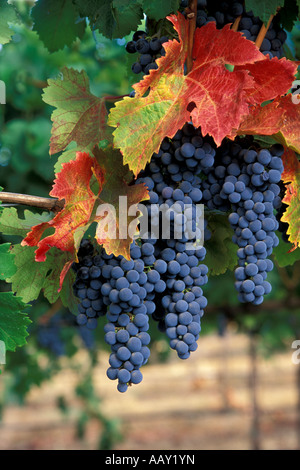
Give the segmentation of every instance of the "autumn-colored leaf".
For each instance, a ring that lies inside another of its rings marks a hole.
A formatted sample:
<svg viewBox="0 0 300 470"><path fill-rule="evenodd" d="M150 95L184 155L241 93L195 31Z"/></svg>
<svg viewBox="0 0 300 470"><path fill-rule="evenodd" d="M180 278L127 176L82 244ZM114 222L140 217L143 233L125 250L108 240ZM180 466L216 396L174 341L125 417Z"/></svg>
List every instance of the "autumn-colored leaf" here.
<svg viewBox="0 0 300 470"><path fill-rule="evenodd" d="M259 61L253 64L247 64L247 69L255 81L253 89L248 92L249 98L253 100L253 103L262 103L279 97L287 92L293 83L297 69L297 64L285 58L278 59L276 56L271 61L268 57L263 61ZM237 66L235 70L239 70L241 68Z"/></svg>
<svg viewBox="0 0 300 470"><path fill-rule="evenodd" d="M99 244L103 246L108 254L121 255L128 259L130 258L130 247L133 238L129 231L130 227L135 233L137 226L136 219L138 215L136 211L140 202L149 199L148 189L142 184L131 184L133 176L128 167L123 165L122 156L118 150L114 150L111 146L104 150L95 147L94 154L100 167L104 169L106 177L99 199L95 220L98 224L96 232L96 238ZM131 207L133 214L128 212ZM109 209L108 204L111 205L111 210L106 210ZM111 227L111 233L108 231Z"/></svg>
<svg viewBox="0 0 300 470"><path fill-rule="evenodd" d="M50 105L56 107L52 114L52 118L53 124L50 145L50 154L52 155L62 151L74 140L79 148L91 148L102 140L110 138L107 126L107 112L104 98L99 98L90 93L89 80L85 71L78 72L78 71L64 67L60 78L48 80L48 87L44 89L43 100Z"/></svg>
<svg viewBox="0 0 300 470"><path fill-rule="evenodd" d="M286 149L284 155L283 154L284 171L282 175L282 179L286 186L286 194L282 201L282 202L288 206L282 217L281 221L289 224L287 232L289 236L289 241L294 245L294 249L300 246L300 163L295 152L290 149Z"/></svg>
<svg viewBox="0 0 300 470"><path fill-rule="evenodd" d="M58 173L50 195L66 202L64 208L50 221L35 225L22 242L22 245L37 246L36 255L36 261L45 261L48 250L53 246L72 254L72 259L75 260L78 247L83 234L90 224L90 220L97 198L101 191L104 181L104 172L97 164L96 160L87 154L78 152L75 161L73 161L63 164L62 171ZM97 194L94 194L90 186L92 177L95 177L99 185ZM53 228L55 230L54 234L49 235L42 239L45 229Z"/></svg>
<svg viewBox="0 0 300 470"><path fill-rule="evenodd" d="M262 107L260 106L253 107L250 115L243 120L238 130L239 131L234 131L227 137L234 138L236 134L241 135L245 134L250 135L271 135L280 143L300 153L300 105L293 102L293 94L288 94L288 95L281 97Z"/></svg>
<svg viewBox="0 0 300 470"><path fill-rule="evenodd" d="M264 106L254 106L251 110L250 114L243 119L240 126L238 130L234 129L231 134L227 136L233 140L237 135L273 135L279 132L280 128L282 124L282 119L283 115L282 111L278 106L278 102L274 102L274 101Z"/></svg>
<svg viewBox="0 0 300 470"><path fill-rule="evenodd" d="M279 100L278 108L280 109L282 114L282 118L278 134L275 136L279 142L288 147L292 149L298 153L300 153L300 104L296 104L296 102L293 102L293 95L289 94Z"/></svg>
<svg viewBox="0 0 300 470"><path fill-rule="evenodd" d="M21 244L25 246L37 247L35 254L35 261L44 262L51 247L55 247L64 252L65 257L60 259L59 267L51 274L51 298L55 296L56 282L60 292L64 280L73 262L77 260L77 252L85 232L94 222L98 223L96 238L99 244L104 246L108 253L130 257L130 247L133 238L128 231L128 226L136 221L137 215L128 215L127 208L136 208L141 201L149 198L147 187L142 184L132 185L133 175L129 170L128 166L124 166L120 152L109 147L104 151L95 146L95 158L86 153L77 152L76 160L62 164L62 169L57 175L50 195L64 201L64 208L51 220L34 225ZM117 215L108 222L114 223L116 228L115 237L109 236L102 231L106 212L108 206L112 209L111 213ZM126 200L126 208L119 207L120 197ZM54 229L54 233L49 235L45 230ZM133 228L136 229L137 222Z"/></svg>
<svg viewBox="0 0 300 470"><path fill-rule="evenodd" d="M240 33L230 30L230 25L226 25L222 30L217 30L214 21L196 30L193 53L194 61L192 70L184 76L184 66L187 56L187 48L190 22L180 14L168 17L178 34L179 41L173 40L164 44L166 55L157 60L158 69L153 71L138 84L134 85L137 97L121 100L110 112L108 124L117 128L114 132L114 145L121 150L125 162L136 175L144 168L154 152L157 152L164 137L172 137L185 123L191 120L196 127L201 126L203 135L210 134L219 146L225 136L236 134L241 122L250 112L252 108L266 100L276 98L287 92L294 80L295 65L286 60L270 59L262 54L252 42L245 39ZM225 65L230 64L235 67L231 73ZM276 84L273 74L271 80L268 75L276 72L277 76Z"/></svg>

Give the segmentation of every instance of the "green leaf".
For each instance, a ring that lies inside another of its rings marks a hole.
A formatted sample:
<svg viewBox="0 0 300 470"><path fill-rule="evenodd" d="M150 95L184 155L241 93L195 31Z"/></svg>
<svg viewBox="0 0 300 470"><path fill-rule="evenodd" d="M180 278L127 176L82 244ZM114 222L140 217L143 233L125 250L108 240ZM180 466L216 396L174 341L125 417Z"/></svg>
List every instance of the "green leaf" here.
<svg viewBox="0 0 300 470"><path fill-rule="evenodd" d="M77 13L72 0L39 0L32 10L32 17L34 21L34 29L38 34L44 44L51 53L62 49L65 45L69 46L75 41L77 37L81 38L85 31L86 25L85 20L77 22Z"/></svg>
<svg viewBox="0 0 300 470"><path fill-rule="evenodd" d="M7 0L0 0L0 44L6 44L10 42L11 38L14 33L10 28L9 23L20 23L15 8L11 5L7 3Z"/></svg>
<svg viewBox="0 0 300 470"><path fill-rule="evenodd" d="M26 306L22 299L16 296L11 292L0 293L0 340L5 342L6 350L15 351L16 347L20 347L26 344L26 337L28 336L27 327L31 322L27 315L23 312Z"/></svg>
<svg viewBox="0 0 300 470"><path fill-rule="evenodd" d="M254 142L256 142L262 146L260 147L268 148L266 147L270 147L274 144L276 144L276 140L273 138L269 136L265 136L257 135L258 136L254 136Z"/></svg>
<svg viewBox="0 0 300 470"><path fill-rule="evenodd" d="M132 31L136 31L137 27L143 18L143 12L140 0L131 0L129 3L128 0L113 0L113 14L115 21L115 25L113 33L114 38L124 37Z"/></svg>
<svg viewBox="0 0 300 470"><path fill-rule="evenodd" d="M70 308L73 312L77 311L77 306L78 302L74 296L72 287L75 280L73 271L71 270L68 272L64 281L62 291L58 293L60 282L60 274L65 264L69 259L69 254L55 248L51 248L45 262L35 262L35 253L36 247L32 247L15 245L12 250L13 255L15 255L15 263L17 270L8 280L12 285L12 291L22 298L26 303L37 299L42 291L44 295L50 303L54 303L60 296L65 306Z"/></svg>
<svg viewBox="0 0 300 470"><path fill-rule="evenodd" d="M55 302L60 297L64 297L67 295L70 305L74 303L74 297L72 287L75 281L75 274L72 269L69 270L64 280L63 287L63 294L59 292L60 284L60 275L63 268L70 258L69 253L63 252L55 248L52 248L49 253L47 257L47 262L48 270L46 278L45 276L43 287L42 287L44 295L51 304ZM63 304L67 307L68 307L68 304ZM44 264L36 262L36 264ZM78 302L75 302L77 307Z"/></svg>
<svg viewBox="0 0 300 470"><path fill-rule="evenodd" d="M17 209L12 207L13 208L4 208L0 215L0 231L3 235L14 236L19 236L24 238L34 225L51 220L52 218L51 214L47 212L40 214L30 212L32 211L26 210L24 212L24 219L20 219L18 215Z"/></svg>
<svg viewBox="0 0 300 470"><path fill-rule="evenodd" d="M292 31L295 22L297 21L299 12L300 1L298 1L298 5L295 0L285 0L284 2L284 6L280 11L280 23L283 29L285 29L288 31Z"/></svg>
<svg viewBox="0 0 300 470"><path fill-rule="evenodd" d="M14 261L14 256L11 251L10 248L11 247L10 243L8 243L0 245L0 280L5 280L15 274L16 270L16 267Z"/></svg>
<svg viewBox="0 0 300 470"><path fill-rule="evenodd" d="M179 9L180 0L143 0L143 8L146 15L155 20L158 21L163 18L165 18L168 14L172 13L176 13Z"/></svg>
<svg viewBox="0 0 300 470"><path fill-rule="evenodd" d="M121 38L136 30L138 25L143 18L143 12L140 0L131 0L130 2L127 0L103 0L100 2L96 0L75 0L74 2L78 9L80 15L84 17L88 17L93 29L98 29L99 32L110 39L115 38Z"/></svg>
<svg viewBox="0 0 300 470"><path fill-rule="evenodd" d="M88 77L85 71L79 72L76 70L65 67L62 70L62 78L48 80L49 86L44 91L43 99L45 103L57 108L52 114L51 118L53 122L50 149L50 154L52 155L62 151L72 142L76 142L79 149L86 148L91 148L104 139L110 138L111 129L108 131L107 122L107 112L104 98L98 98L90 92L89 81Z"/></svg>
<svg viewBox="0 0 300 470"><path fill-rule="evenodd" d="M22 297L25 302L29 302L37 299L45 283L45 279L50 268L48 258L46 262L42 263L35 262L35 251L36 247L24 247L20 245L15 245L12 250L12 251L15 256L15 262L17 269L16 273L7 280L12 283L12 291L16 293L18 296Z"/></svg>
<svg viewBox="0 0 300 470"><path fill-rule="evenodd" d="M300 260L300 247L295 250L290 252L289 251L293 249L293 245L291 243L287 243L283 241L280 232L278 235L279 240L279 244L273 251L274 260L277 262L278 266L282 268L288 266L292 266L295 262Z"/></svg>
<svg viewBox="0 0 300 470"><path fill-rule="evenodd" d="M245 0L245 5L246 11L248 11L252 10L254 16L258 16L265 24L267 24L271 15L275 15L278 7L283 7L284 3L284 0L267 0L263 1L259 0Z"/></svg>
<svg viewBox="0 0 300 470"><path fill-rule="evenodd" d="M227 215L212 212L205 215L208 220L208 229L211 231L212 235L211 239L204 244L207 251L205 262L209 269L209 273L212 275L218 275L223 274L228 270L233 270L237 264L237 247L232 241L233 232L227 217Z"/></svg>
<svg viewBox="0 0 300 470"><path fill-rule="evenodd" d="M75 297L73 289L73 285L75 281L76 277L76 276L75 272L71 269L70 269L65 277L60 295L61 300L64 306L70 310L74 315L78 315L78 306L79 302L78 298Z"/></svg>

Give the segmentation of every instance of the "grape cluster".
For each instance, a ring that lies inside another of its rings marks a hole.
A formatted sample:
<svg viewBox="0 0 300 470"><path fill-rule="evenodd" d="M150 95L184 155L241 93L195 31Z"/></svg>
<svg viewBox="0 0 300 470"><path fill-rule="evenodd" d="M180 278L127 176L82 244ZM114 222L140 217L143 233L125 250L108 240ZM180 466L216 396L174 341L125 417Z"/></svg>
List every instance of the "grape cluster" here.
<svg viewBox="0 0 300 470"><path fill-rule="evenodd" d="M156 37L151 38L147 37L147 33L143 31L138 31L133 34L132 40L126 44L126 51L131 54L138 53L140 54L137 62L132 65L132 69L133 73L138 74L142 72L144 74L149 74L151 69L157 69L156 59L160 57L165 55L165 50L162 45L169 40L165 36L160 38Z"/></svg>
<svg viewBox="0 0 300 470"><path fill-rule="evenodd" d="M97 252L90 241L82 240L78 256L80 262L75 265L76 277L74 291L79 300L77 320L79 324L94 329L98 317L105 314L108 322L105 326L105 341L112 347L107 374L110 379L119 381L117 387L120 392L127 391L128 385L139 383L142 379L141 367L148 361L150 337L148 333L150 316L157 321L160 329L165 332L170 341L170 345L182 359L188 358L191 352L196 350L201 327L200 323L207 301L203 294L202 288L207 282L208 269L204 263L206 252L205 248L196 246L204 237L209 238L209 232L198 224L197 213L197 206L202 200L202 185L201 172L213 168L216 151L215 143L209 138L203 138L199 129L195 129L191 124L187 124L171 139L165 138L158 153L153 155L151 161L137 179L136 184L144 183L148 187L150 198L146 205L146 228L140 223L140 238L132 243L130 250L130 260L106 254L103 249ZM168 234L164 232L162 221L167 222Z"/></svg>
<svg viewBox="0 0 300 470"><path fill-rule="evenodd" d="M151 219L150 232L152 237L156 236L154 255L156 259L154 268L166 285L165 291L156 297L156 308L152 315L153 320L157 320L161 331L165 331L170 341L170 346L177 351L179 358L186 359L197 347L197 342L201 328L200 323L207 301L203 294L202 288L207 282L208 269L202 262L205 258L206 251L204 247L198 248L203 238L208 239L210 235L205 226L201 229L197 223L197 210L196 205L202 202L202 184L201 173L213 168L216 151L213 141L209 138L203 138L201 131L190 124L186 124L173 138L164 140L158 153L154 154L150 162L140 176L136 183L143 183L148 187L150 196L148 214ZM154 230L164 225L164 220L170 229L170 237L162 230L158 233ZM167 209L159 217L158 207Z"/></svg>
<svg viewBox="0 0 300 470"><path fill-rule="evenodd" d="M118 379L118 391L125 392L129 384L135 384L140 383L143 377L140 369L148 360L150 352L147 346L150 342L150 337L147 332L149 328L149 316L155 308L155 304L147 298L147 294L157 288L160 278L152 275L152 270L146 268L144 260L153 255L154 249L152 244L144 243L141 248L134 242L131 247L131 259L127 260L122 257L110 257L102 272L106 282L102 284L101 292L104 302L108 306L107 319L109 323L105 327L105 341L111 346L112 352L109 359L110 366L106 375L113 380Z"/></svg>
<svg viewBox="0 0 300 470"><path fill-rule="evenodd" d="M85 326L89 329L95 329L97 326L97 318L105 315L106 311L101 294L102 280L102 268L104 265L106 256L103 249L99 254L94 255L94 246L86 239L82 240L78 254L79 263L73 264L73 268L76 273L76 279L73 288L75 296L81 300L78 309L79 313L77 317L77 323L81 326Z"/></svg>
<svg viewBox="0 0 300 470"><path fill-rule="evenodd" d="M206 180L203 195L209 208L230 211L229 221L234 231L233 241L237 244L238 267L235 272L236 281L235 286L239 293L239 301L248 302L258 305L262 303L265 295L271 291L271 286L267 280L267 273L273 269L273 263L268 258L278 243L278 238L275 232L278 228L278 222L274 214L274 210L278 210L281 204L279 183L283 169L282 159L283 147L278 144L274 145L269 149L258 149L253 145L249 145L249 139L241 139L233 143L223 145L218 149L217 164Z"/></svg>
<svg viewBox="0 0 300 470"><path fill-rule="evenodd" d="M129 385L139 383L142 379L141 367L148 362L150 337L148 333L149 317L158 322L158 328L167 335L170 347L176 351L180 359L187 359L196 348L201 328L201 319L208 301L203 294L203 287L208 281L208 269L205 263L206 249L199 243L210 238L206 222L202 226L197 218L198 203L204 204L208 210L220 210L229 214L229 220L234 232L233 241L237 246L238 266L235 271L235 284L240 301L260 305L271 289L267 276L274 266L269 257L279 241L275 233L279 225L273 212L281 208L280 182L283 169L282 159L283 147L277 144L268 149L259 148L252 137L238 138L233 142L226 139L218 149L211 138L202 136L201 130L188 123L171 139L165 137L158 152L153 155L151 161L141 173L135 183L145 185L149 191L149 201L145 202L146 212L140 220L140 238L133 242L130 249L130 260L112 255L107 255L103 249L96 253L90 241L83 240L80 247L74 289L80 300L78 322L91 328L95 326L97 316L106 314L105 340L111 347L107 377L118 381L117 388L120 392L125 392Z"/></svg>
<svg viewBox="0 0 300 470"><path fill-rule="evenodd" d="M148 333L149 317L158 322L158 328L167 335L170 347L176 351L180 359L187 359L196 348L201 328L201 319L208 301L203 294L203 287L208 281L208 269L205 263L206 249L198 242L211 238L206 223L201 226L196 216L199 203L204 204L208 210L221 210L229 214L229 221L234 231L233 240L237 245L238 266L235 271L235 286L238 291L240 301L260 305L271 289L267 276L273 267L270 255L279 242L275 233L279 225L273 212L281 208L280 182L283 169L282 159L283 147L277 143L268 150L259 148L252 137L238 138L233 142L226 140L218 149L209 137L203 137L200 130L188 123L171 139L164 139L158 152L153 155L151 161L141 173L135 183L148 187L150 199L145 203L146 213L140 220L140 238L133 242L130 249L130 260L106 254L103 249L96 253L89 240L83 240L79 252L79 263L75 265L76 277L74 290L80 300L78 322L92 328L90 321L105 313L108 322L105 326L105 340L111 347L107 377L118 381L117 388L120 392L125 392L129 385L140 383L143 377L140 368L148 362L150 337ZM163 222L167 222L168 234L164 232Z"/></svg>

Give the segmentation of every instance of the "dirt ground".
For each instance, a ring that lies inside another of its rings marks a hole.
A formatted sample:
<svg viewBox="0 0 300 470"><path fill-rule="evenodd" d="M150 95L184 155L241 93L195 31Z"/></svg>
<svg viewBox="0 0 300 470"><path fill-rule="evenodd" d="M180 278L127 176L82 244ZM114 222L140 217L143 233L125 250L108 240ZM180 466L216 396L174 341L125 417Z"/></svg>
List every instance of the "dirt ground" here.
<svg viewBox="0 0 300 470"><path fill-rule="evenodd" d="M153 361L143 369L144 379L142 383L129 389L124 395L116 391L116 383L106 379L107 358L102 353L95 377L95 382L102 401L102 408L106 416L120 420L120 427L125 439L117 445L116 449L140 450L253 449L253 412L249 381L251 366L249 355L249 339L242 335L229 335L225 339L215 336L202 337L197 351L186 361L181 361L173 353L167 363L159 364ZM65 417L55 406L56 398L62 394L72 397L72 390L77 381L75 373L67 370L57 376L53 381L31 391L25 407L10 406L6 408L0 428L0 449L38 449L47 450L96 449L99 432L99 424L93 421L89 424L86 438L83 442L75 437L75 415ZM259 441L260 449L297 449L299 445L297 430L297 397L296 380L297 366L292 363L292 353L288 350L283 354L279 354L269 359L259 359L258 369Z"/></svg>

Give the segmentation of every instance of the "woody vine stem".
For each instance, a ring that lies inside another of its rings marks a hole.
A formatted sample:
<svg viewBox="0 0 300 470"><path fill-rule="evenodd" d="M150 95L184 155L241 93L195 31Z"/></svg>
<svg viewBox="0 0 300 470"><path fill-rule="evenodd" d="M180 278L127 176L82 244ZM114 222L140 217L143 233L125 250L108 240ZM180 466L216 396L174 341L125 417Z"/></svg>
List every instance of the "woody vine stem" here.
<svg viewBox="0 0 300 470"><path fill-rule="evenodd" d="M43 209L54 212L58 212L62 210L64 206L64 201L60 201L56 198L48 198L30 195L21 194L8 192L0 192L0 201L5 204L12 205L21 205L30 206Z"/></svg>

